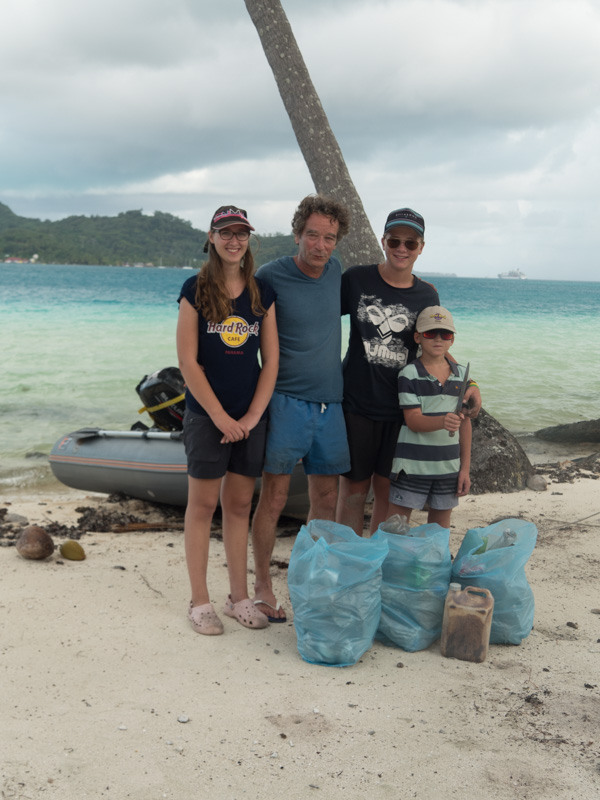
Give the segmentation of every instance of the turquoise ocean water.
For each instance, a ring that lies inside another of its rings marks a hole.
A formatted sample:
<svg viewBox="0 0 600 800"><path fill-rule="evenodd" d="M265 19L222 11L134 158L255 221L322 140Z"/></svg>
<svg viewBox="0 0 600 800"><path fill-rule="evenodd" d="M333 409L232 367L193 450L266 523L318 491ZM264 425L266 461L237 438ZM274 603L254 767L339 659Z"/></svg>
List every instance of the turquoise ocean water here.
<svg viewBox="0 0 600 800"><path fill-rule="evenodd" d="M2 324L0 403L0 494L53 482L44 456L59 437L82 426L128 429L133 422L149 417L137 413L141 404L134 388L143 376L163 367L176 365L175 338L178 290L191 271L176 269L0 264L0 317ZM444 305L452 311L459 331L452 352L461 363L471 362L471 371L482 389L485 408L513 433L526 434L545 426L600 417L600 282L516 281L441 277L433 279Z"/></svg>

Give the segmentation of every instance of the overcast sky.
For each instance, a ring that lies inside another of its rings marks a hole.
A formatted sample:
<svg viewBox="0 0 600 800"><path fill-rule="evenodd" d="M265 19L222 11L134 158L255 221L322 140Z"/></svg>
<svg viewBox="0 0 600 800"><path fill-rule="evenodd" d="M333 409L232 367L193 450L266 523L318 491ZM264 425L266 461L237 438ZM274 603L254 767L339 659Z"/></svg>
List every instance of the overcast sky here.
<svg viewBox="0 0 600 800"><path fill-rule="evenodd" d="M600 1L590 0L283 0L283 5L375 232L380 235L388 211L408 205L426 217L426 246L419 268L481 278L519 267L531 278L599 280L600 259ZM168 211L206 230L214 208L228 201L244 206L258 232L287 232L296 202L314 189L256 33L241 0L4 0L0 4L0 200L19 215L54 220L74 214L112 215L132 209Z"/></svg>

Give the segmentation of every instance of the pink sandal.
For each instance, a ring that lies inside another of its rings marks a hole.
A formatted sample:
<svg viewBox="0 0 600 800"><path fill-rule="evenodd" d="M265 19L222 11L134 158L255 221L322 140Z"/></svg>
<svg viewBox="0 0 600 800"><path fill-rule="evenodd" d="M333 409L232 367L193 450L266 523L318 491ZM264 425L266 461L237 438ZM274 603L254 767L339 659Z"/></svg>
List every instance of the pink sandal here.
<svg viewBox="0 0 600 800"><path fill-rule="evenodd" d="M204 604L199 606L192 607L192 602L190 602L187 615L195 632L205 635L219 635L224 633L224 626L213 608L211 603Z"/></svg>
<svg viewBox="0 0 600 800"><path fill-rule="evenodd" d="M234 604L231 599L231 595L229 595L224 606L223 613L228 616L235 619L245 627L258 629L268 627L269 623L267 616L258 610L251 600L247 598Z"/></svg>

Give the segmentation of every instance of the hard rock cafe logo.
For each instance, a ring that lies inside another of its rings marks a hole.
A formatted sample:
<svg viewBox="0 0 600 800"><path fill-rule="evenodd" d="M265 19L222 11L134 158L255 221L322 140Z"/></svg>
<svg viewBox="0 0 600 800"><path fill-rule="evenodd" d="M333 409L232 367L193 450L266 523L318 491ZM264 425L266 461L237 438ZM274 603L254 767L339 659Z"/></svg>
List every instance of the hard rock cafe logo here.
<svg viewBox="0 0 600 800"><path fill-rule="evenodd" d="M207 329L208 334L218 333L226 346L235 348L243 346L249 336L255 335L259 336L259 323L256 322L250 325L243 318L236 316L230 316L221 323L216 323L208 322Z"/></svg>

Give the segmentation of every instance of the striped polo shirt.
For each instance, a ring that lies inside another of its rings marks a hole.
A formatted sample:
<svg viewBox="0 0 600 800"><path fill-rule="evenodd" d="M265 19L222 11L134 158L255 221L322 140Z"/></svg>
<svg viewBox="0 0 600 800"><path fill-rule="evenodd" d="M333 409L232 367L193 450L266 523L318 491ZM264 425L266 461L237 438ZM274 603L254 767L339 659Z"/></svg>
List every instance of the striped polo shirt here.
<svg viewBox="0 0 600 800"><path fill-rule="evenodd" d="M392 467L392 478L396 477L402 469L407 475L416 475L437 477L446 477L457 474L460 469L460 448L458 435L451 437L449 431L444 429L425 433L414 432L404 423L400 430ZM399 404L401 409L420 408L424 416L440 416L456 410L457 400L466 369L465 367L447 359L451 372L443 386L434 375L429 374L419 358L400 370L398 377Z"/></svg>

